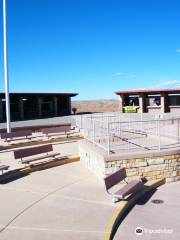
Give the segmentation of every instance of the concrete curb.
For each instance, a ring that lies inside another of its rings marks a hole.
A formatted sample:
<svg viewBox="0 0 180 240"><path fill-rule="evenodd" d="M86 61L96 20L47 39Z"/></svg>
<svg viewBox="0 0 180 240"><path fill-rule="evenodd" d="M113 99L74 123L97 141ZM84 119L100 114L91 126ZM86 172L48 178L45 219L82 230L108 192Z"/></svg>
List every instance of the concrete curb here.
<svg viewBox="0 0 180 240"><path fill-rule="evenodd" d="M54 167L70 163L80 161L80 157L78 156L73 156L71 157L58 159L52 160L54 161L49 161L41 163L31 165L27 167L25 167L18 169L13 170L6 173L0 176L0 183L4 183L10 181L14 179L19 178L36 171L39 171Z"/></svg>
<svg viewBox="0 0 180 240"><path fill-rule="evenodd" d="M112 240L114 236L115 232L115 230L117 227L118 223L120 223L123 221L121 220L125 212L133 206L137 201L140 198L144 195L162 185L165 184L165 178L157 180L147 182L142 190L142 191L139 192L131 196L126 200L121 201L116 209L113 214L104 233L104 237L103 240Z"/></svg>

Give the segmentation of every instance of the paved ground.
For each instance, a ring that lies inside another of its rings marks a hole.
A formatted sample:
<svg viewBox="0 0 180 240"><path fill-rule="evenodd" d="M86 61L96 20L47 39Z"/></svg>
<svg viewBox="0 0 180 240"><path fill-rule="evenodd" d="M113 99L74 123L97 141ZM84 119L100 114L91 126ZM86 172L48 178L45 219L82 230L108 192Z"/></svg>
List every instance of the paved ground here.
<svg viewBox="0 0 180 240"><path fill-rule="evenodd" d="M34 173L10 183L4 185L0 185L0 197L1 201L0 208L0 228L2 231L0 234L0 239L5 240L25 240L37 239L50 240L60 240L99 240L103 238L103 234L114 210L117 205L112 204L111 201L104 190L104 186L79 162L78 162Z"/></svg>
<svg viewBox="0 0 180 240"><path fill-rule="evenodd" d="M94 175L79 162L69 164L33 173L7 184L0 184L0 240L33 240L38 239L49 240L102 240L104 232L111 218L113 213L118 205L112 203L105 191L103 184L98 181ZM149 240L161 239L166 240L176 240L180 239L180 230L179 226L180 218L179 212L180 206L179 200L180 196L180 182L161 186L146 204L140 204L135 206L124 221L120 226L115 236L114 240L134 240L138 239ZM78 155L78 142L75 141L70 143L58 143L53 145L54 150L62 153L62 155ZM10 164L11 168L22 167L13 159L13 150L10 151L0 152L0 163ZM141 227L144 231L143 235L137 236L134 231L137 227ZM162 199L165 203L157 205L151 203L151 199ZM164 233L148 233L153 230L164 231Z"/></svg>
<svg viewBox="0 0 180 240"><path fill-rule="evenodd" d="M180 196L180 181L175 183L167 184L159 188L149 200L146 204L140 205L141 203L135 206L132 210L127 216L120 226L115 236L114 240L134 240L138 239L149 240L176 240L180 239L180 200L179 202ZM135 235L135 228L139 227L143 229L143 235ZM154 199L159 199L165 202L161 204L153 204L151 201Z"/></svg>

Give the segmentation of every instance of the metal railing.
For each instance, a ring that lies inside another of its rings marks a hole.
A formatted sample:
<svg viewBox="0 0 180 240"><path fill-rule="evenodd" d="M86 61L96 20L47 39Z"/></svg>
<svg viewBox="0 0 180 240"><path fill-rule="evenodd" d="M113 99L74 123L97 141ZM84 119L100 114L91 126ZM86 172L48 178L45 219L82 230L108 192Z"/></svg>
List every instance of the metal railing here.
<svg viewBox="0 0 180 240"><path fill-rule="evenodd" d="M122 152L137 151L160 150L175 147L180 144L180 117L165 114L159 116L151 114L113 114L94 114L96 115L90 114L92 115L84 115L80 116L78 120L76 118L76 124L84 130L84 135L87 140L100 147L104 149L108 154Z"/></svg>

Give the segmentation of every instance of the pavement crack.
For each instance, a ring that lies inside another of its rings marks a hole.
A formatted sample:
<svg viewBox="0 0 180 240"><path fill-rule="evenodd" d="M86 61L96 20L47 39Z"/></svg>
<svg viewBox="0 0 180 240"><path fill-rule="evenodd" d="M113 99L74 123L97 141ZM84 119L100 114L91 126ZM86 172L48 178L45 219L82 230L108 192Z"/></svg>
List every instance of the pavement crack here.
<svg viewBox="0 0 180 240"><path fill-rule="evenodd" d="M52 195L60 190L72 185L76 184L76 183L81 181L86 178L82 178L80 179L79 179L76 181L70 184L64 185L66 186L60 187L58 188L53 191L50 192L39 199L35 201L25 208L19 213L8 222L5 226L0 229L0 233L1 233L7 229L10 225L11 224L19 217L23 214L28 210L37 204L51 195Z"/></svg>

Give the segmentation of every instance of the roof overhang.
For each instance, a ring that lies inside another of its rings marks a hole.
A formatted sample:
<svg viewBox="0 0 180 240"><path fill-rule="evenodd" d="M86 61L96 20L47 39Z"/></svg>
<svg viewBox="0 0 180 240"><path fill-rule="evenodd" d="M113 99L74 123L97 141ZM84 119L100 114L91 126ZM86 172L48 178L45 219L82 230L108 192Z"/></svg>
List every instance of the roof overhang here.
<svg viewBox="0 0 180 240"><path fill-rule="evenodd" d="M180 93L180 89L154 89L152 90L134 90L122 91L118 91L114 93L118 95L135 94L158 94L165 93L169 94Z"/></svg>
<svg viewBox="0 0 180 240"><path fill-rule="evenodd" d="M78 93L59 93L55 92L57 93L49 92L51 93L39 92L11 92L10 95L17 96L63 96L70 97L74 97L78 95ZM6 94L1 92L0 95L3 96Z"/></svg>

